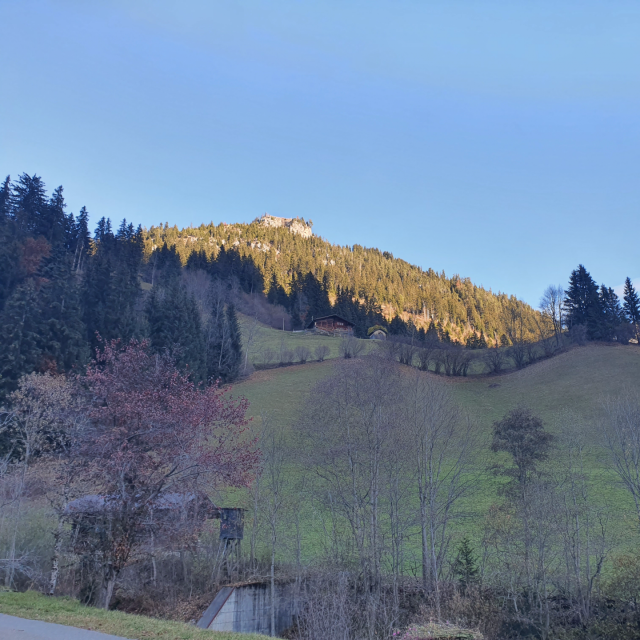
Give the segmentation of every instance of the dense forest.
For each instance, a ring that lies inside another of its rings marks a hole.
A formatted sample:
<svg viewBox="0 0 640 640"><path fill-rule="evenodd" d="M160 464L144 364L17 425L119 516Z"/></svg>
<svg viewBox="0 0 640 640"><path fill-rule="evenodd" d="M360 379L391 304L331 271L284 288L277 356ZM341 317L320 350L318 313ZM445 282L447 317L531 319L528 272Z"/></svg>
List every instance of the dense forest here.
<svg viewBox="0 0 640 640"><path fill-rule="evenodd" d="M145 234L145 254L150 257L165 245L175 250L185 264L213 262L231 251L238 255L238 270L244 261L251 261L262 277L262 283L249 280L253 275L238 274L247 291L263 286L271 300L289 309L296 326L306 318L326 312L329 302L334 305L334 310L360 326L359 318L364 311L370 324L391 323L391 333L404 333L409 323L425 330L433 323L441 335L464 344L469 337L483 335L489 344L498 344L503 335L508 342L516 332L514 325L517 319L519 339L522 332L527 340L539 338L538 313L515 297L500 293L496 294L474 285L470 279L423 269L375 248L338 246L310 233L310 225L300 218L291 228L269 224L269 216L265 216L248 224L212 224L180 230L167 224L151 227ZM296 231L308 229L307 233Z"/></svg>
<svg viewBox="0 0 640 640"><path fill-rule="evenodd" d="M33 372L66 372L84 367L98 345L113 340L147 339L156 353L167 351L195 383L230 382L241 374L243 359L237 309L273 325L290 329L304 328L312 318L335 312L354 323L357 337L366 337L370 327L381 327L392 336L471 347L511 347L524 352L525 345L568 329L580 339L626 340L636 332L640 315L637 294L628 278L623 306L611 288L597 285L582 265L572 273L568 290L549 287L539 312L507 294L495 294L472 284L470 279L422 269L374 248L336 246L312 234L311 223L263 216L250 224L212 224L181 230L164 224L147 230L123 220L116 229L104 216L91 232L88 211L84 206L77 215L67 212L61 185L49 197L41 177L24 174L12 182L8 176L0 188L0 395L14 390L21 375Z"/></svg>

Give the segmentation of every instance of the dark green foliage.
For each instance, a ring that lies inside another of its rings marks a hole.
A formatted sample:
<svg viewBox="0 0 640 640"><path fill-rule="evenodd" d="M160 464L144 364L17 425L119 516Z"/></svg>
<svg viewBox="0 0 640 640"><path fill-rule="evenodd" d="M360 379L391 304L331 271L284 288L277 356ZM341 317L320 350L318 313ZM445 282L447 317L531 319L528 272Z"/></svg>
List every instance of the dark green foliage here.
<svg viewBox="0 0 640 640"><path fill-rule="evenodd" d="M217 281L213 287L210 297L210 313L208 325L206 331L206 351L207 377L210 382L220 381L224 383L231 382L239 377L242 358L242 349L240 329L234 305L227 302L226 295L227 293L221 283Z"/></svg>
<svg viewBox="0 0 640 640"><path fill-rule="evenodd" d="M598 286L583 265L579 265L571 274L565 300L565 305L567 316L567 323L570 329L582 325L586 327L588 339L602 339L603 327L603 311L599 294Z"/></svg>
<svg viewBox="0 0 640 640"><path fill-rule="evenodd" d="M10 206L11 200L11 193L10 176L7 176L5 180L0 187L0 225L2 225L9 220L11 210Z"/></svg>
<svg viewBox="0 0 640 640"><path fill-rule="evenodd" d="M46 198L45 185L37 175L31 176L25 173L20 176L17 182L13 184L11 210L11 217L16 223L22 234L37 237L41 235L47 238L51 233L48 205Z"/></svg>
<svg viewBox="0 0 640 640"><path fill-rule="evenodd" d="M278 282L276 274L274 273L271 278L267 299L270 304L276 305L280 305L284 307L289 307L289 299L283 286Z"/></svg>
<svg viewBox="0 0 640 640"><path fill-rule="evenodd" d="M141 334L139 306L140 291L139 272L142 260L142 232L123 221L116 236L112 233L110 221L103 218L99 222L94 236L93 251L84 275L84 318L92 350L99 345L98 335L105 340L121 338L126 341Z"/></svg>
<svg viewBox="0 0 640 640"><path fill-rule="evenodd" d="M0 317L0 396L14 390L17 386L18 379L24 374L29 373L39 368L41 351L38 321L39 317L38 308L38 293L34 279L28 279L22 284L18 286L8 300Z"/></svg>
<svg viewBox="0 0 640 640"><path fill-rule="evenodd" d="M595 332L598 338L602 340L612 340L616 337L616 332L623 320L623 315L619 300L613 289L602 284L599 290L599 316L597 324L595 324Z"/></svg>
<svg viewBox="0 0 640 640"><path fill-rule="evenodd" d="M43 282L38 296L39 336L42 359L52 364L59 371L67 371L81 366L90 357L86 337L86 328L83 322L78 282L71 270L72 258L70 253L59 247L44 261L41 271Z"/></svg>
<svg viewBox="0 0 640 640"><path fill-rule="evenodd" d="M205 346L199 311L195 300L177 282L163 289L154 288L149 298L147 306L148 333L152 348L157 353L168 352L180 369L187 372L195 383L203 382L206 377Z"/></svg>
<svg viewBox="0 0 640 640"><path fill-rule="evenodd" d="M623 298L624 302L623 307L623 313L626 320L634 326L636 334L637 334L640 323L640 299L629 277L625 279Z"/></svg>
<svg viewBox="0 0 640 640"><path fill-rule="evenodd" d="M458 547L456 558L453 564L452 569L454 575L459 581L463 594L466 593L468 587L473 584L479 582L479 571L477 559L473 551L469 538L465 536Z"/></svg>
<svg viewBox="0 0 640 640"><path fill-rule="evenodd" d="M437 327L432 320L425 334L425 342L439 342L440 339Z"/></svg>

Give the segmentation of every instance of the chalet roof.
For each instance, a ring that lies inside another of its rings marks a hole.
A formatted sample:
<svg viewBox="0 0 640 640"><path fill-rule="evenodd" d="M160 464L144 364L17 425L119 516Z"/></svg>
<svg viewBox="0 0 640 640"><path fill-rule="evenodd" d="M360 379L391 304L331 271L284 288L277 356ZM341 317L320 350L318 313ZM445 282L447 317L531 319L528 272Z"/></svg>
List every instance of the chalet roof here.
<svg viewBox="0 0 640 640"><path fill-rule="evenodd" d="M308 328L312 327L318 321L331 319L331 318L339 320L343 322L347 325L351 327L355 326L353 323L340 316L336 314L332 314L330 315L324 316L312 319L310 323L308 324Z"/></svg>

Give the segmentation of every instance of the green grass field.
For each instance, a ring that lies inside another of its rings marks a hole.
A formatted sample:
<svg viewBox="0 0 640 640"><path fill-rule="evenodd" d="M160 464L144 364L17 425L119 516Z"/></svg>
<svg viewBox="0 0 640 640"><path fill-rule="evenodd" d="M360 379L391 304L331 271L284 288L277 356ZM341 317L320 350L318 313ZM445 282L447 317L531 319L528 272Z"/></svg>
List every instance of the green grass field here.
<svg viewBox="0 0 640 640"><path fill-rule="evenodd" d="M202 630L184 623L157 619L114 611L108 611L85 606L75 600L68 598L48 597L32 591L22 593L0 592L0 613L33 620L37 620L86 629L133 639L156 640L245 640L257 640L267 638L262 635Z"/></svg>
<svg viewBox="0 0 640 640"><path fill-rule="evenodd" d="M249 349L249 360L255 366L260 367L264 365L266 352L271 352L272 356L268 365L273 366L279 362L281 351L289 351L295 353L296 347L305 346L310 350L310 361L317 360L315 349L321 345L325 346L330 350L325 359L334 359L340 357L340 338L306 332L281 331L267 326L258 322L254 340ZM245 345L247 344L247 336L254 322L250 317L238 314ZM368 353L376 347L375 341L367 340L359 340L362 345L363 353Z"/></svg>
<svg viewBox="0 0 640 640"><path fill-rule="evenodd" d="M466 378L437 378L449 387L454 397L476 422L482 443L476 457L478 471L486 469L501 459L489 449L493 422L520 403L526 403L543 419L548 430L558 434L564 411L572 412L587 436L589 471L593 478L608 480L598 484L596 499L599 503L611 505L620 514L616 519L624 537L631 535L631 527L624 524L622 514L630 510L631 502L625 491L615 485L613 477L605 478L604 451L600 442L597 423L600 404L605 396L618 394L626 387L638 387L640 383L640 349L632 346L613 346L594 344L575 348L551 359L541 361L520 371L494 376L477 376ZM296 419L303 404L316 383L331 373L334 363L327 361L322 363L310 363L255 372L250 378L234 386L234 395L244 395L250 402L250 412L259 426L261 413L268 413L282 432L295 441ZM499 500L497 490L500 480L485 472L469 507L477 515L465 524L467 532L476 537L476 526L492 504ZM317 548L317 523L310 511L309 520L305 524L308 549ZM552 465L563 466L563 452L559 447L552 455Z"/></svg>

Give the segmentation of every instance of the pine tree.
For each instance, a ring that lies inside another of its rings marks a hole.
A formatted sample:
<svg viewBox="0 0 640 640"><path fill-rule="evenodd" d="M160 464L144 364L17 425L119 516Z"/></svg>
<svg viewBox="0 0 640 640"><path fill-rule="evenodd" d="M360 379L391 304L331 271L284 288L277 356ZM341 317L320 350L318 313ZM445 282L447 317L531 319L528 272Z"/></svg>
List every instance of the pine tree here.
<svg viewBox="0 0 640 640"><path fill-rule="evenodd" d="M36 318L37 323L41 358L51 363L59 371L68 371L85 363L90 355L85 326L83 321L77 282L72 273L72 256L59 246L43 264L40 273L44 282L40 288L37 303L38 308Z"/></svg>
<svg viewBox="0 0 640 640"><path fill-rule="evenodd" d="M204 381L206 376L205 345L199 310L193 297L177 284L177 282L164 289L154 288L147 303L147 315L150 341L153 350L157 353L168 352L181 370L188 374L193 381L197 383Z"/></svg>
<svg viewBox="0 0 640 640"><path fill-rule="evenodd" d="M226 311L226 319L229 331L228 351L229 351L225 369L222 372L222 377L225 382L230 382L235 380L239 377L242 360L242 352L241 331L234 304L228 304Z"/></svg>
<svg viewBox="0 0 640 640"><path fill-rule="evenodd" d="M596 339L602 334L602 325L604 321L603 311L597 285L583 265L579 265L571 274L565 300L565 307L567 311L567 320L569 327L583 325L587 326L587 334L590 339Z"/></svg>
<svg viewBox="0 0 640 640"><path fill-rule="evenodd" d="M624 302L623 307L623 313L625 318L634 328L636 338L637 340L640 332L640 299L629 277L625 279L623 298Z"/></svg>
<svg viewBox="0 0 640 640"><path fill-rule="evenodd" d="M466 593L468 587L473 584L479 581L479 570L476 558L471 545L469 538L465 536L459 546L457 551L457 555L453 565L453 570L454 576L458 579L461 586L462 594Z"/></svg>
<svg viewBox="0 0 640 640"><path fill-rule="evenodd" d="M7 176L5 180L0 187L0 226L9 221L11 210L11 193L10 176Z"/></svg>
<svg viewBox="0 0 640 640"><path fill-rule="evenodd" d="M49 229L49 208L46 198L45 186L41 178L37 175L31 176L25 173L19 177L17 182L13 184L12 203L12 216L23 234L35 237L42 235L47 237Z"/></svg>
<svg viewBox="0 0 640 640"><path fill-rule="evenodd" d="M37 308L37 291L33 279L29 279L23 284L18 286L7 302L0 318L0 397L16 389L18 380L22 375L32 372L38 367L40 358L39 337L39 328L36 322L38 317Z"/></svg>
<svg viewBox="0 0 640 640"><path fill-rule="evenodd" d="M65 233L68 219L64 211L66 207L63 195L63 187L59 186L54 192L49 201L47 209L41 219L41 233L54 247L65 242Z"/></svg>
<svg viewBox="0 0 640 640"><path fill-rule="evenodd" d="M88 224L89 215L85 205L81 209L76 221L75 246L72 247L74 255L73 270L81 273L86 265L86 258L89 252L91 244L91 239Z"/></svg>
<svg viewBox="0 0 640 640"><path fill-rule="evenodd" d="M609 341L614 339L616 332L622 321L622 309L617 295L613 289L602 284L599 290L600 310L599 322L597 326L597 338Z"/></svg>

